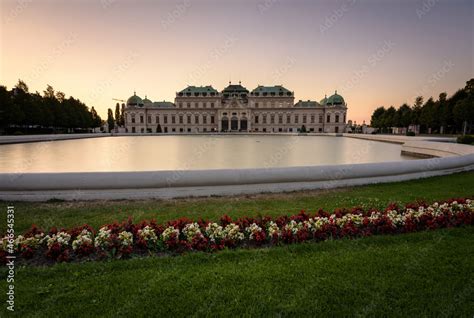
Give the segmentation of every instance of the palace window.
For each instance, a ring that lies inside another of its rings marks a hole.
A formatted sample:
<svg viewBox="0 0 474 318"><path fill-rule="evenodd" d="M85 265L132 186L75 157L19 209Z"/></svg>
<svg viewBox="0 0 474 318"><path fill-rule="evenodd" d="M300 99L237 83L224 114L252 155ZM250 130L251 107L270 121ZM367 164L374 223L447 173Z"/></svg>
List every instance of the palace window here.
<svg viewBox="0 0 474 318"><path fill-rule="evenodd" d="M136 133L136 128L134 127L132 127L132 133Z"/></svg>
<svg viewBox="0 0 474 318"><path fill-rule="evenodd" d="M190 108L191 107L191 103L188 102L187 104L187 108Z"/></svg>
<svg viewBox="0 0 474 318"><path fill-rule="evenodd" d="M207 107L207 103L205 102L203 102L203 108L206 108Z"/></svg>
<svg viewBox="0 0 474 318"><path fill-rule="evenodd" d="M135 118L133 115L131 118L131 123L135 123Z"/></svg>
<svg viewBox="0 0 474 318"><path fill-rule="evenodd" d="M179 102L178 104L179 108L182 108L183 107L182 102Z"/></svg>
<svg viewBox="0 0 474 318"><path fill-rule="evenodd" d="M187 124L191 124L191 115L188 115L187 118Z"/></svg>
<svg viewBox="0 0 474 318"><path fill-rule="evenodd" d="M152 119L151 116L148 116L147 118L147 122L150 123L151 123Z"/></svg>
<svg viewBox="0 0 474 318"><path fill-rule="evenodd" d="M140 123L144 123L144 119L143 115L140 115Z"/></svg>
<svg viewBox="0 0 474 318"><path fill-rule="evenodd" d="M211 116L210 119L210 123L213 124L215 123L215 119L214 116Z"/></svg>
<svg viewBox="0 0 474 318"><path fill-rule="evenodd" d="M156 123L159 123L159 116L157 115L155 119L156 119Z"/></svg>
<svg viewBox="0 0 474 318"><path fill-rule="evenodd" d="M304 125L307 121L307 116L305 115L303 115L303 123Z"/></svg>
<svg viewBox="0 0 474 318"><path fill-rule="evenodd" d="M315 115L311 115L311 123L315 123Z"/></svg>
<svg viewBox="0 0 474 318"><path fill-rule="evenodd" d="M263 115L263 124L266 124L267 122L267 116L265 115Z"/></svg>
<svg viewBox="0 0 474 318"><path fill-rule="evenodd" d="M205 115L203 115L203 124L207 124L207 116Z"/></svg>
<svg viewBox="0 0 474 318"><path fill-rule="evenodd" d="M198 124L199 124L199 115L195 115L195 123Z"/></svg>
<svg viewBox="0 0 474 318"><path fill-rule="evenodd" d="M279 115L279 120L278 118L279 124L281 124L283 123L283 116L281 115Z"/></svg>
<svg viewBox="0 0 474 318"><path fill-rule="evenodd" d="M257 102L255 102L255 108L258 108L259 107L259 103Z"/></svg>
<svg viewBox="0 0 474 318"><path fill-rule="evenodd" d="M163 119L165 120L163 121L165 125L166 124L168 123L168 116L166 115L164 115Z"/></svg>
<svg viewBox="0 0 474 318"><path fill-rule="evenodd" d="M286 118L286 122L288 125L291 121L291 116L289 115L288 114Z"/></svg>
<svg viewBox="0 0 474 318"><path fill-rule="evenodd" d="M323 116L321 113L319 116L319 123L323 123Z"/></svg>
<svg viewBox="0 0 474 318"><path fill-rule="evenodd" d="M339 123L339 116L337 113L335 117L335 122L338 123Z"/></svg>
<svg viewBox="0 0 474 318"><path fill-rule="evenodd" d="M181 114L179 117L179 124L183 124L183 117Z"/></svg>
<svg viewBox="0 0 474 318"><path fill-rule="evenodd" d="M255 124L257 124L259 123L259 116L257 115L255 115L255 120L254 118Z"/></svg>
<svg viewBox="0 0 474 318"><path fill-rule="evenodd" d="M331 117L329 113L327 116L327 123L330 123L330 117Z"/></svg>
<svg viewBox="0 0 474 318"><path fill-rule="evenodd" d="M195 108L199 108L199 103L197 101L195 104Z"/></svg>
<svg viewBox="0 0 474 318"><path fill-rule="evenodd" d="M212 107L210 108L214 108L214 102L211 102L210 106Z"/></svg>
<svg viewBox="0 0 474 318"><path fill-rule="evenodd" d="M271 114L271 124L274 124L275 122L275 115L273 114Z"/></svg>
<svg viewBox="0 0 474 318"><path fill-rule="evenodd" d="M296 123L297 124L299 120L299 116L297 115L295 115L294 119L294 123Z"/></svg>

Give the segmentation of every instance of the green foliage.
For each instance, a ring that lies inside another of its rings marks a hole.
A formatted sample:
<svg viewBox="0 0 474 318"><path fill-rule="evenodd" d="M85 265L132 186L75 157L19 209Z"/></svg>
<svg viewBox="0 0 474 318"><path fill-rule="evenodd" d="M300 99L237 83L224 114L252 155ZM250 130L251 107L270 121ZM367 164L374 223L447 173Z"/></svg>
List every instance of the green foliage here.
<svg viewBox="0 0 474 318"><path fill-rule="evenodd" d="M474 145L474 135L465 135L463 136L459 136L457 139L457 143L465 144Z"/></svg>
<svg viewBox="0 0 474 318"><path fill-rule="evenodd" d="M415 136L416 135L415 132L411 131L407 131L406 136Z"/></svg>
<svg viewBox="0 0 474 318"><path fill-rule="evenodd" d="M448 98L446 93L441 93L436 101L431 97L425 102L422 96L416 97L413 107L411 107L406 104L401 105L395 112L393 106L387 109L382 106L374 110L371 119L371 127L379 128L381 132L388 132L391 127L403 127L407 128L411 125L419 125L421 133L462 133L465 126L468 134L474 130L474 90L473 92L474 79L470 79L466 84L465 88L457 91L454 95Z"/></svg>
<svg viewBox="0 0 474 318"><path fill-rule="evenodd" d="M108 114L107 123L108 124L109 132L113 130L115 126L115 121L113 115L112 109L109 108L108 110Z"/></svg>
<svg viewBox="0 0 474 318"><path fill-rule="evenodd" d="M37 92L30 93L27 86L23 81L19 80L18 84L9 92L5 86L0 86L0 130L4 130L11 133L15 131L22 131L29 134L33 128L39 131L46 132L63 131L69 129L86 129L100 126L101 120L93 108L89 111L88 107L79 100L72 97L66 98L64 93L59 91L55 92L52 86L48 85L42 96Z"/></svg>

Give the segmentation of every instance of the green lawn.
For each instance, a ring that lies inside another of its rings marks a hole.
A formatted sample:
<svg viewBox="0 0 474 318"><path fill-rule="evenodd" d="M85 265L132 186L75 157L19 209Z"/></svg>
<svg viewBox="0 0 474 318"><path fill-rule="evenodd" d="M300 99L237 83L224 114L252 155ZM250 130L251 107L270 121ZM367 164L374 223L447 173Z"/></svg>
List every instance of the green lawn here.
<svg viewBox="0 0 474 318"><path fill-rule="evenodd" d="M71 227L86 223L95 227L118 220L122 221L131 215L135 221L154 218L160 222L178 218L184 216L194 219L200 218L216 220L223 214L227 214L232 217L263 215L279 216L285 214L297 214L300 210L313 211L322 208L329 210L336 208L359 206L368 207L384 208L391 202L406 203L421 199L428 201L442 200L454 197L474 197L474 172L469 172L447 176L404 182L365 186L334 190L298 192L286 194L266 195L226 198L201 198L170 200L127 201L95 202L13 203L15 207L15 227L17 232L21 232L27 229L34 223L43 228L58 227ZM0 232L5 232L5 222L0 222Z"/></svg>
<svg viewBox="0 0 474 318"><path fill-rule="evenodd" d="M176 257L152 257L137 259L55 265L48 268L18 268L16 275L16 317L50 317L135 316L165 317L198 316L325 316L472 317L474 310L474 226L394 236L382 236L353 240L344 240L302 244L264 249L225 251L214 254L194 253ZM6 316L5 306L1 307L1 316ZM5 290L5 279L1 280L0 287Z"/></svg>
<svg viewBox="0 0 474 318"><path fill-rule="evenodd" d="M270 248L229 250L212 254L194 253L173 257L151 257L95 262L59 264L49 267L17 267L15 284L16 296L16 316L24 317L133 316L307 316L421 316L472 317L474 310L474 226L392 236L376 236L368 238L310 243ZM217 219L225 213L233 217L259 214L278 215L297 212L302 209L313 211L321 207L329 210L339 207L365 206L383 208L390 202L406 203L421 199L433 201L457 197L474 197L474 172L399 183L367 186L347 189L245 197L150 201L15 203L15 224L17 232L25 231L33 222L43 227L69 227L86 223L96 227L115 220L122 220L131 215L135 220L156 218L159 222L180 217ZM6 299L6 268L0 268L0 289ZM7 316L6 305L3 300L0 316Z"/></svg>

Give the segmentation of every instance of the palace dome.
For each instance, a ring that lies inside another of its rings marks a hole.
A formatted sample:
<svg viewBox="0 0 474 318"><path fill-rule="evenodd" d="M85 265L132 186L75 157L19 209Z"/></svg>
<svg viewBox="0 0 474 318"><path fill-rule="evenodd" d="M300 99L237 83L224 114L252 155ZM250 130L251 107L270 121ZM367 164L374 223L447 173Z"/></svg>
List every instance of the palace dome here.
<svg viewBox="0 0 474 318"><path fill-rule="evenodd" d="M138 97L134 91L134 95L130 97L127 101L127 106L140 106L140 107L144 105L144 102L139 96Z"/></svg>
<svg viewBox="0 0 474 318"><path fill-rule="evenodd" d="M326 105L327 101L327 97L325 94L325 97L321 100L320 101L321 106L322 105Z"/></svg>
<svg viewBox="0 0 474 318"><path fill-rule="evenodd" d="M142 101L144 105L149 105L154 103L146 97L148 96L145 96L145 100L144 98L143 101Z"/></svg>
<svg viewBox="0 0 474 318"><path fill-rule="evenodd" d="M337 94L337 90L334 95L330 96L326 101L326 105L345 105L345 103L344 99L341 95Z"/></svg>

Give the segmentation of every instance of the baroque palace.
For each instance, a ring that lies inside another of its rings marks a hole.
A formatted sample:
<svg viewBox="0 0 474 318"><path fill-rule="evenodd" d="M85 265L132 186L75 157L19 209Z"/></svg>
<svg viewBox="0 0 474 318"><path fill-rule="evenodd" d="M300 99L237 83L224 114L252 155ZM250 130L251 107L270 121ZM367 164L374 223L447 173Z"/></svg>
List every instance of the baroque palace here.
<svg viewBox="0 0 474 318"><path fill-rule="evenodd" d="M318 102L314 101L299 101L294 104L294 93L282 86L259 86L249 92L239 81L239 85L230 83L221 93L211 86L189 86L181 91L176 93L175 102L153 102L146 97L142 99L135 94L128 99L124 112L126 132L135 133L191 133L224 132L299 132L339 133L344 132L346 120L347 105L342 96L335 94Z"/></svg>

